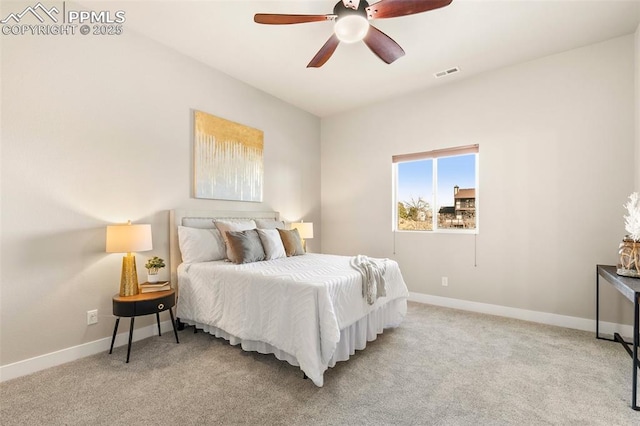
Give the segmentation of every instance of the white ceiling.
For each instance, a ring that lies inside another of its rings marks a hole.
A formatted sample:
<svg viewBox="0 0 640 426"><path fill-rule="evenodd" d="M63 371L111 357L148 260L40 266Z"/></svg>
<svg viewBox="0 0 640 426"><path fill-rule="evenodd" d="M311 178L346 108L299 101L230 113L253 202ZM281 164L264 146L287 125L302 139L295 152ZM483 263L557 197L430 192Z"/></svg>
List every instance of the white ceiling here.
<svg viewBox="0 0 640 426"><path fill-rule="evenodd" d="M455 81L479 73L602 41L634 32L640 20L640 0L605 1L553 0L455 0L447 7L411 16L371 21L371 23L390 36L404 48L406 55L390 65L383 63L363 43L341 44L328 62L320 69L307 69L306 65L330 36L334 25L330 21L292 25L260 25L253 22L254 13L330 14L337 0L241 1L111 1L104 4L105 10L126 10L125 31L134 30L223 72L316 115L322 117L409 92ZM453 67L459 66L462 72L436 80L433 73ZM96 2L81 1L87 7L96 9Z"/></svg>

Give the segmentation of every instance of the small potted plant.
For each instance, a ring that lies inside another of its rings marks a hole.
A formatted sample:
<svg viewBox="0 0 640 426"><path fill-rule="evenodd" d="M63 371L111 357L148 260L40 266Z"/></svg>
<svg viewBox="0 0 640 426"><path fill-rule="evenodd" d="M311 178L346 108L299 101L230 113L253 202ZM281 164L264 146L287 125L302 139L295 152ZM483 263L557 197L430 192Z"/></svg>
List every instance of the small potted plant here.
<svg viewBox="0 0 640 426"><path fill-rule="evenodd" d="M148 271L148 277L147 281L150 283L155 283L159 281L158 273L160 269L164 268L166 266L163 259L156 256L150 258L145 265L145 267Z"/></svg>
<svg viewBox="0 0 640 426"><path fill-rule="evenodd" d="M624 205L628 214L624 216L625 222L625 229L628 234L620 245L619 253L620 255L620 263L617 269L618 275L640 278L640 197L638 193L634 192L628 197L629 201Z"/></svg>

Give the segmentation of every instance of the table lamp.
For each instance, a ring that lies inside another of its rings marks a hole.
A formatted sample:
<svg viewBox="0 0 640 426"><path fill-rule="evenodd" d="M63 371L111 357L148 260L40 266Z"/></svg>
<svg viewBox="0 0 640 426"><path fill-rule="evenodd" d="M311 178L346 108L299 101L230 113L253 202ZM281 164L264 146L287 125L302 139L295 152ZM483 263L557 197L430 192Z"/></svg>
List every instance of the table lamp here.
<svg viewBox="0 0 640 426"><path fill-rule="evenodd" d="M132 252L148 251L152 249L152 239L151 226L148 224L139 224L133 225L130 220L128 223L123 225L113 225L107 226L106 235L106 252L111 253L127 253L123 258L119 296L131 296L139 294L135 257Z"/></svg>
<svg viewBox="0 0 640 426"><path fill-rule="evenodd" d="M299 221L301 222L291 223L291 229L297 229L300 236L301 237L304 250L306 251L306 239L312 239L314 235L313 232L313 222L307 222Z"/></svg>

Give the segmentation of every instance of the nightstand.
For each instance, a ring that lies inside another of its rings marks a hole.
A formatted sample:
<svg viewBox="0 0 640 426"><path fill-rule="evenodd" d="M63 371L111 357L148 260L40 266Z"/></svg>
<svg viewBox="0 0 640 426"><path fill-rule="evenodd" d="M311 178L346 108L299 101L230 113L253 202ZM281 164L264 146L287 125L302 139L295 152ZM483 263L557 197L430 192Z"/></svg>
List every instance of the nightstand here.
<svg viewBox="0 0 640 426"><path fill-rule="evenodd" d="M156 314L159 335L161 335L159 313L168 310L170 315L176 342L179 343L174 317L171 309L175 304L175 290L162 291L147 293L143 293L133 296L121 296L117 293L113 298L113 315L117 317L115 325L109 354L113 353L112 352L121 316L122 317L131 317L126 363L129 362L131 348L135 317L152 314Z"/></svg>

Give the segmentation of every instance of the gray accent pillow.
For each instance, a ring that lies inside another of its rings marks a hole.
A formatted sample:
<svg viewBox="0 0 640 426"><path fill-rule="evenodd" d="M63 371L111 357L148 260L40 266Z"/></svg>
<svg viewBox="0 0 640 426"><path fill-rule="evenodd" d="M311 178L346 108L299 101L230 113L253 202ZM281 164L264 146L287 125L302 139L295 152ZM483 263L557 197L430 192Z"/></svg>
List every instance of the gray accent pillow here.
<svg viewBox="0 0 640 426"><path fill-rule="evenodd" d="M235 257L230 246L228 242L227 233L229 231L242 231L256 228L256 224L253 220L239 219L234 219L222 220L214 219L213 223L220 233L225 243L226 247L226 258L232 261Z"/></svg>
<svg viewBox="0 0 640 426"><path fill-rule="evenodd" d="M305 253L299 233L297 229L290 230L286 230L278 229L281 237L285 250L287 257L300 255L306 254Z"/></svg>
<svg viewBox="0 0 640 426"><path fill-rule="evenodd" d="M251 230L239 231L227 231L228 242L234 257L229 260L237 264L248 263L265 260L265 252L258 233L255 229Z"/></svg>

